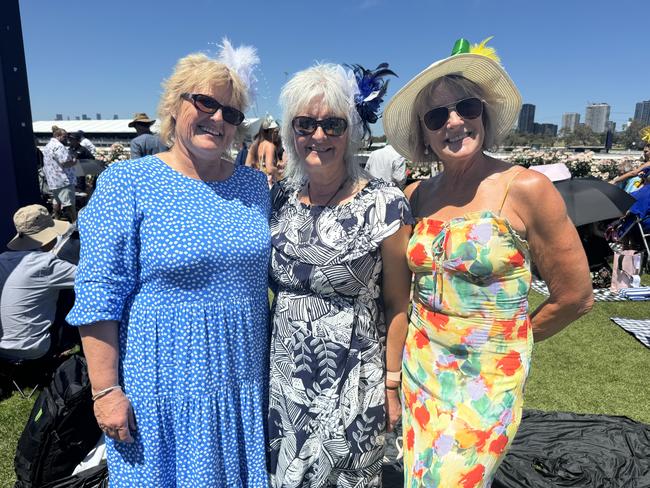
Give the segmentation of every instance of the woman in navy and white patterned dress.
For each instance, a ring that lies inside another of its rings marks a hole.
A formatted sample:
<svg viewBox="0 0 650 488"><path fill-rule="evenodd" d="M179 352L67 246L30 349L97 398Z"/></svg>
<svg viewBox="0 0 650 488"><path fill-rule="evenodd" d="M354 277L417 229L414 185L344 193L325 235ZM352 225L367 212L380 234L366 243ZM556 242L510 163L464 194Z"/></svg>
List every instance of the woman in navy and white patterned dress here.
<svg viewBox="0 0 650 488"><path fill-rule="evenodd" d="M114 164L101 175L91 201L80 217L81 257L76 286L76 303L67 320L80 327L95 400L95 413L99 424L108 437L108 464L111 487L267 487L264 423L268 376L268 316L267 273L270 251L268 187L264 175L246 167L235 167L221 156L230 145L247 103L246 88L232 69L199 53L182 58L165 86L159 110L162 119L161 136L172 148L167 152Z"/></svg>
<svg viewBox="0 0 650 488"><path fill-rule="evenodd" d="M269 439L272 486L278 488L381 487L384 430L391 427L401 412L396 389L385 384L386 357L391 368L398 368L401 351L385 350L386 335L406 335L409 275L406 265L406 247L412 221L409 206L402 192L391 183L369 177L359 166L354 155L361 142L362 124L354 105L355 81L351 73L337 65L319 65L297 74L284 88L281 99L284 106L282 136L288 156L287 178L273 188L271 276L277 288L272 322Z"/></svg>

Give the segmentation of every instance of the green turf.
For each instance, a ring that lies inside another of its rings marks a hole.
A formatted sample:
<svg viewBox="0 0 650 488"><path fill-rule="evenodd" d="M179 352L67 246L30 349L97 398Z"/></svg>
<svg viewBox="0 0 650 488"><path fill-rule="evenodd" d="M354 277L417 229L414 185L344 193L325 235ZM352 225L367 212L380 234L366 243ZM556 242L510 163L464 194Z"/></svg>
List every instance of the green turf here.
<svg viewBox="0 0 650 488"><path fill-rule="evenodd" d="M610 320L614 315L629 318L650 318L650 302L628 302L596 302L591 312L580 319L555 336L536 345L533 354L532 366L525 393L525 408L618 415L623 415L650 425L650 403L647 396L648 381L650 369L650 350ZM531 309L542 300L539 294L531 294Z"/></svg>
<svg viewBox="0 0 650 488"><path fill-rule="evenodd" d="M551 411L563 411L623 415L650 425L650 403L647 396L648 380L650 372L650 349L646 348L632 336L610 321L609 317L650 318L650 302L628 302L596 303L592 311L557 335L535 346L531 372L526 388L525 407ZM16 393L0 403L0 488L11 487L14 481L13 460L16 444L38 392L29 400L24 400ZM542 301L542 296L531 292L530 302L531 310ZM650 285L650 276L644 275L644 285Z"/></svg>
<svg viewBox="0 0 650 488"><path fill-rule="evenodd" d="M35 400L38 394L38 390L29 400L23 399L18 393L14 393L11 397L3 400L0 404L0 488L12 488L15 481L13 466L13 461L17 442L28 418Z"/></svg>

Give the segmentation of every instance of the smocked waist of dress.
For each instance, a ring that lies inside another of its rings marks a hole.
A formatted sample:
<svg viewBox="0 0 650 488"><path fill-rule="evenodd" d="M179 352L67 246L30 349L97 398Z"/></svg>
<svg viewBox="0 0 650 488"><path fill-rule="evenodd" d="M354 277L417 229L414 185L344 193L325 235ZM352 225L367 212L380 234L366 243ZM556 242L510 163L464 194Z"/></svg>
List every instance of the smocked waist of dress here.
<svg viewBox="0 0 650 488"><path fill-rule="evenodd" d="M198 306L204 305L209 306L221 305L226 306L236 306L240 304L248 305L253 304L268 303L268 289L265 285L242 290L230 289L197 289L163 288L152 286L143 286L134 290L129 301L133 304L144 303L148 305L163 306L191 305Z"/></svg>

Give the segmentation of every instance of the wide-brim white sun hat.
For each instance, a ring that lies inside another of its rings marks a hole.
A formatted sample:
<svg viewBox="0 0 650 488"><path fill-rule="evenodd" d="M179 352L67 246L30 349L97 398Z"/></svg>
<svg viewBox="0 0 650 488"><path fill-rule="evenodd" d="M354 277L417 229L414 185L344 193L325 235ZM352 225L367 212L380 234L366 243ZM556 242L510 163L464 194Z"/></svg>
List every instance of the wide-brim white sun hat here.
<svg viewBox="0 0 650 488"><path fill-rule="evenodd" d="M512 80L498 62L482 54L460 53L435 62L417 75L395 94L388 103L383 115L384 130L388 141L398 152L409 160L414 161L416 150L411 143L411 134L421 129L415 109L415 101L420 91L438 78L448 75L459 75L479 85L485 93L493 115L492 123L498 140L511 131L518 117L522 103L521 95Z"/></svg>

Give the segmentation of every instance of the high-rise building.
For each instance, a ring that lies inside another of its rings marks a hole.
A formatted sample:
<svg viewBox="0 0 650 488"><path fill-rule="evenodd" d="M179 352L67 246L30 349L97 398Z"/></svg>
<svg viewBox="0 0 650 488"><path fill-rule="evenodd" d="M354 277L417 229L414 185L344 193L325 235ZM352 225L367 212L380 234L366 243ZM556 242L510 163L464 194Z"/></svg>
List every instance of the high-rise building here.
<svg viewBox="0 0 650 488"><path fill-rule="evenodd" d="M102 118L101 113L96 113L96 120L102 120Z"/></svg>
<svg viewBox="0 0 650 488"><path fill-rule="evenodd" d="M564 113L562 117L562 124L561 128L562 132L566 134L574 132L576 128L580 122L580 113Z"/></svg>
<svg viewBox="0 0 650 488"><path fill-rule="evenodd" d="M114 114L113 116L113 120L118 120L119 118L118 114Z"/></svg>
<svg viewBox="0 0 650 488"><path fill-rule="evenodd" d="M637 120L641 122L643 126L650 125L650 100L645 100L647 101L638 102L635 109L634 120Z"/></svg>
<svg viewBox="0 0 650 488"><path fill-rule="evenodd" d="M602 133L606 131L606 125L609 120L610 110L610 106L606 103L592 103L586 107L585 120L585 124L591 128L594 133Z"/></svg>
<svg viewBox="0 0 650 488"><path fill-rule="evenodd" d="M534 133L534 125L535 105L531 104L523 104L519 116L518 131L522 133Z"/></svg>
<svg viewBox="0 0 650 488"><path fill-rule="evenodd" d="M63 119L63 115L61 114L56 114L55 119L57 121L62 121Z"/></svg>

